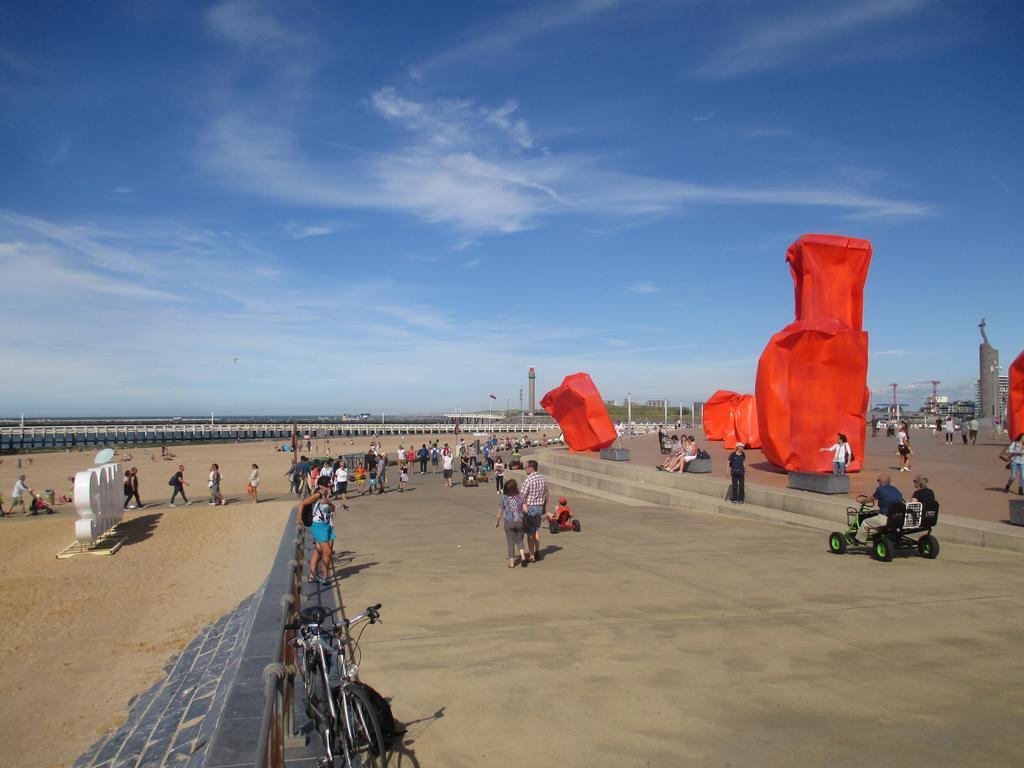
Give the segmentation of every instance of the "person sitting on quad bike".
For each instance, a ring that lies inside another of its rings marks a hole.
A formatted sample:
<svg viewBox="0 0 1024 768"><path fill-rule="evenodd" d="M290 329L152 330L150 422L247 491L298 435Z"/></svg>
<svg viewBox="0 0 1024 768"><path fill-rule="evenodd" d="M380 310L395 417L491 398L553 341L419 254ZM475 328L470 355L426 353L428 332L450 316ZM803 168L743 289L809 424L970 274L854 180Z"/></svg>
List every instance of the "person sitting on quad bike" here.
<svg viewBox="0 0 1024 768"><path fill-rule="evenodd" d="M856 542L863 545L867 543L869 530L886 527L888 520L888 514L892 505L905 503L901 492L891 485L891 475L884 473L877 478L878 485L872 497L878 503L878 512L874 516L866 517L859 526L855 538Z"/></svg>
<svg viewBox="0 0 1024 768"><path fill-rule="evenodd" d="M553 513L546 514L548 521L557 523L561 527L565 527L569 520L573 519L573 514L569 506L566 498L563 497L559 499L558 505Z"/></svg>

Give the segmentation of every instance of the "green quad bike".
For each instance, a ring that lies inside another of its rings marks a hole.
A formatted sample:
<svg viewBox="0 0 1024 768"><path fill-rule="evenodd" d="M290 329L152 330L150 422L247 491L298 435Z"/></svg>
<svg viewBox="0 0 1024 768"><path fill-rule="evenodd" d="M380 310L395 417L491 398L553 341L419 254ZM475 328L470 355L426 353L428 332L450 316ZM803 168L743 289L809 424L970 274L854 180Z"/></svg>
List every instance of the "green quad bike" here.
<svg viewBox="0 0 1024 768"><path fill-rule="evenodd" d="M871 530L865 546L855 540L855 535L862 522L868 518L881 513L877 508L873 498L860 495L856 498L860 508L847 507L847 528L842 532L832 532L829 537L829 550L835 554L843 554L849 549L867 547L874 558L883 562L890 562L898 550L916 549L921 556L927 559L935 559L939 553L939 542L930 532L937 523L939 506L937 501L932 508L926 510L920 502L914 501L907 504L893 504L889 510L887 524L883 527ZM924 534L916 538L911 537L918 534Z"/></svg>

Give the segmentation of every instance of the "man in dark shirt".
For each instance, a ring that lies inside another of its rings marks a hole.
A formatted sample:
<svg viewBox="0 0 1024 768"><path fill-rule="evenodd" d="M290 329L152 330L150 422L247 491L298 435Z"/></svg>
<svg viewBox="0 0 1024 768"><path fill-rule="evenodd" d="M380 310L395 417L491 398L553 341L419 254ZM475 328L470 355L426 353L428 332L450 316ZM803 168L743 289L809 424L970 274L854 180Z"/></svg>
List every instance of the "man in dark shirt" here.
<svg viewBox="0 0 1024 768"><path fill-rule="evenodd" d="M868 530L884 527L888 521L888 512L893 503L904 503L904 499L900 491L891 485L891 478L889 474L884 473L877 478L878 487L872 497L877 501L878 514L865 519L858 528L856 535L857 543L866 544L868 536Z"/></svg>
<svg viewBox="0 0 1024 768"><path fill-rule="evenodd" d="M731 482L731 502L734 504L742 504L745 500L745 463L744 444L738 442L735 449L729 456L728 461L730 470Z"/></svg>

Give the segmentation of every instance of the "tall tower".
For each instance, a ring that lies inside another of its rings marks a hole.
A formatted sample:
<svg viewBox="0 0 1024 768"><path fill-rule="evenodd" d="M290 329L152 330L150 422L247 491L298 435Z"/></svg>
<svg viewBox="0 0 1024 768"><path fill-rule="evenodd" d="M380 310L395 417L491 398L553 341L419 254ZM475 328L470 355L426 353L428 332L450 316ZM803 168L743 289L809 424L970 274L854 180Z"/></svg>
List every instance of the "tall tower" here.
<svg viewBox="0 0 1024 768"><path fill-rule="evenodd" d="M528 376L529 382L529 415L532 416L535 414L535 394L536 396L535 387L535 380L536 376L534 367L530 367Z"/></svg>
<svg viewBox="0 0 1024 768"><path fill-rule="evenodd" d="M990 423L997 415L999 364L999 351L990 345L986 332L986 321L982 319L979 326L983 342L979 345L979 378L980 382L979 403L982 418Z"/></svg>

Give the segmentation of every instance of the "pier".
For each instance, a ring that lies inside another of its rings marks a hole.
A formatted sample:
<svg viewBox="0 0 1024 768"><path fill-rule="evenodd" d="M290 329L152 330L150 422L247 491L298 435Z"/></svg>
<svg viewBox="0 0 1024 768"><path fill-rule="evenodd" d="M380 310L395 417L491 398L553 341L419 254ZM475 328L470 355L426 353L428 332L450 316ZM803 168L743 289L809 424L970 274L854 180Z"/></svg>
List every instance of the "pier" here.
<svg viewBox="0 0 1024 768"><path fill-rule="evenodd" d="M0 452L84 447L153 445L179 443L251 440L291 440L292 424L279 422L163 423L112 424L85 424L14 426L0 426ZM485 418L435 423L297 422L294 426L299 439L364 438L379 436L401 436L486 433L507 434L544 433L556 438L560 431L553 421L500 422Z"/></svg>

